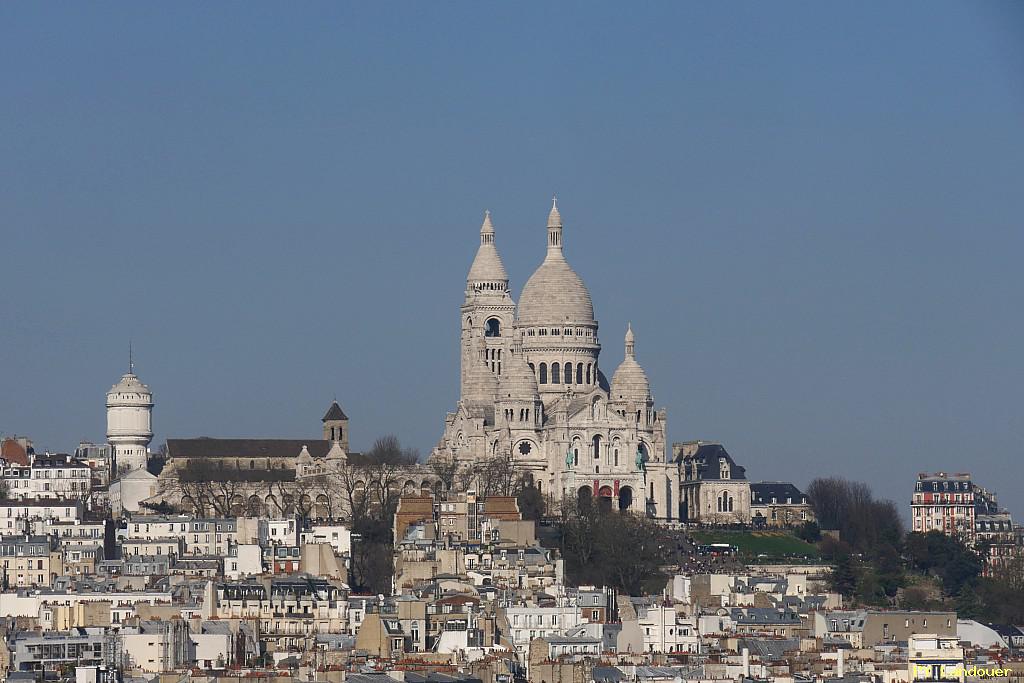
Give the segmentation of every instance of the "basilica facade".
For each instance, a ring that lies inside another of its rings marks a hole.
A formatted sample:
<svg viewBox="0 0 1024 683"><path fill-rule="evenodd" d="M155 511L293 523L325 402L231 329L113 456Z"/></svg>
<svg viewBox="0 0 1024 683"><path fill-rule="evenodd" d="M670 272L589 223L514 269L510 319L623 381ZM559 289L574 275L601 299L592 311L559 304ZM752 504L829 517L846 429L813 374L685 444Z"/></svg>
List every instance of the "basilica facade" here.
<svg viewBox="0 0 1024 683"><path fill-rule="evenodd" d="M517 469L528 472L541 491L556 501L572 496L594 496L615 508L643 513L666 521L679 518L679 471L668 452L665 409L655 410L650 383L636 356L636 338L630 326L625 331L623 359L608 381L600 363L599 327L589 291L565 258L562 217L554 201L547 222L546 256L522 289L518 304L512 299L507 272L495 244L495 229L488 212L480 231L480 244L468 274L460 317L461 377L457 408L446 416L443 436L431 454L433 460L453 461L467 467L498 457L510 459Z"/></svg>

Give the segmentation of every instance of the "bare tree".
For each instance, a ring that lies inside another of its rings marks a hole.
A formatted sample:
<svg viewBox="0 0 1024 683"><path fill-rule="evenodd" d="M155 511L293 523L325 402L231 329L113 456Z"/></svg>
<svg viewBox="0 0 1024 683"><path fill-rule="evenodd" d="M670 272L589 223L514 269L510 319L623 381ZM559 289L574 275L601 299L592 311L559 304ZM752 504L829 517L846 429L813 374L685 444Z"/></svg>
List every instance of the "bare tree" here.
<svg viewBox="0 0 1024 683"><path fill-rule="evenodd" d="M419 456L413 449L403 449L397 437L390 435L378 439L366 455L366 463L361 466L367 477L367 487L374 503L379 506L382 517L387 520L394 514L401 492L401 480L405 470L415 465Z"/></svg>
<svg viewBox="0 0 1024 683"><path fill-rule="evenodd" d="M874 551L881 545L899 546L903 535L902 521L898 509L892 501L875 499L868 486L861 482L852 482L839 478L814 479L808 487L808 494L820 527L824 529L838 529L842 541L862 552Z"/></svg>
<svg viewBox="0 0 1024 683"><path fill-rule="evenodd" d="M369 511L369 499L367 495L367 473L361 468L348 463L340 466L338 470L330 475L330 480L335 483L350 524L354 526L358 520L365 518Z"/></svg>
<svg viewBox="0 0 1024 683"><path fill-rule="evenodd" d="M224 467L210 461L190 460L185 466L177 467L167 480L165 493L171 493L180 498L182 507L198 516L210 514L225 517L238 514L254 484L265 482L272 488L276 486L281 492L287 491L289 481L295 476L291 470L242 470L232 467Z"/></svg>
<svg viewBox="0 0 1024 683"><path fill-rule="evenodd" d="M459 472L460 466L458 462L455 458L445 459L437 458L429 462L430 467L436 476L440 479L444 491L450 491L454 486L456 481L456 477Z"/></svg>
<svg viewBox="0 0 1024 683"><path fill-rule="evenodd" d="M517 496L526 488L532 485L532 475L528 472L517 468L510 457L502 456L495 456L479 464L477 468L477 492L485 496Z"/></svg>

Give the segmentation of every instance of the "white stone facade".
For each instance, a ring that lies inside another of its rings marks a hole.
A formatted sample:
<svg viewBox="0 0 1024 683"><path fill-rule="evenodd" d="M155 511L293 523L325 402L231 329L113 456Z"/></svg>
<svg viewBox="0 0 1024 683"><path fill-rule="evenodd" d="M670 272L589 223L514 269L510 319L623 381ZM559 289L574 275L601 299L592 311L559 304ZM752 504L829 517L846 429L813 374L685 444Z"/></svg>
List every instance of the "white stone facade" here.
<svg viewBox="0 0 1024 683"><path fill-rule="evenodd" d="M555 500L586 494L609 500L614 507L649 514L664 520L678 519L679 476L667 453L665 410L655 410L648 379L635 357L635 338L631 328L626 331L625 358L609 383L598 362L601 349L592 301L585 285L566 260L563 251L563 224L557 205L553 206L548 219L546 257L525 285L518 306L510 295L509 279L495 245L495 230L488 212L480 232L480 246L468 276L461 316L461 396L455 411L447 415L443 436L430 457L470 465L495 457L510 458L517 468L528 470L541 491Z"/></svg>

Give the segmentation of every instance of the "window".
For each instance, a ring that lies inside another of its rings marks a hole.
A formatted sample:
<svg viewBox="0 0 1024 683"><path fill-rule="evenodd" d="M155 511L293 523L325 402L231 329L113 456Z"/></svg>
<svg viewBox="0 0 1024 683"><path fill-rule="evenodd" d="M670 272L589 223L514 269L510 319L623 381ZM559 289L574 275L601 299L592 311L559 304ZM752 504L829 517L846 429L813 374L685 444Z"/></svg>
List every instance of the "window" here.
<svg viewBox="0 0 1024 683"><path fill-rule="evenodd" d="M560 367L559 363L553 363L551 366L551 384L560 384Z"/></svg>
<svg viewBox="0 0 1024 683"><path fill-rule="evenodd" d="M547 384L547 363L540 363L539 384Z"/></svg>

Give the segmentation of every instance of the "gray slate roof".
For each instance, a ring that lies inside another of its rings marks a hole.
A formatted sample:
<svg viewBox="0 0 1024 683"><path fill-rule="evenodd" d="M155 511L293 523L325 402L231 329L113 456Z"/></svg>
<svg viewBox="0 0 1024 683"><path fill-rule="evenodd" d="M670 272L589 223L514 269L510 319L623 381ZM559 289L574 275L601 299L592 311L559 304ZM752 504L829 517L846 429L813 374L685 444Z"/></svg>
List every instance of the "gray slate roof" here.
<svg viewBox="0 0 1024 683"><path fill-rule="evenodd" d="M327 412L322 419L323 423L330 420L347 420L348 418L341 408L337 401L334 401Z"/></svg>
<svg viewBox="0 0 1024 683"><path fill-rule="evenodd" d="M702 480L720 480L720 461L723 457L729 465L730 475L729 480L746 480L745 468L737 464L722 445L709 443L700 445L695 453L685 459L685 465L688 472L692 462L697 462L697 479Z"/></svg>
<svg viewBox="0 0 1024 683"><path fill-rule="evenodd" d="M751 494L751 504L772 504L773 497L778 504L800 504L808 502L806 495L799 490L794 484L786 482L758 482L750 484Z"/></svg>

